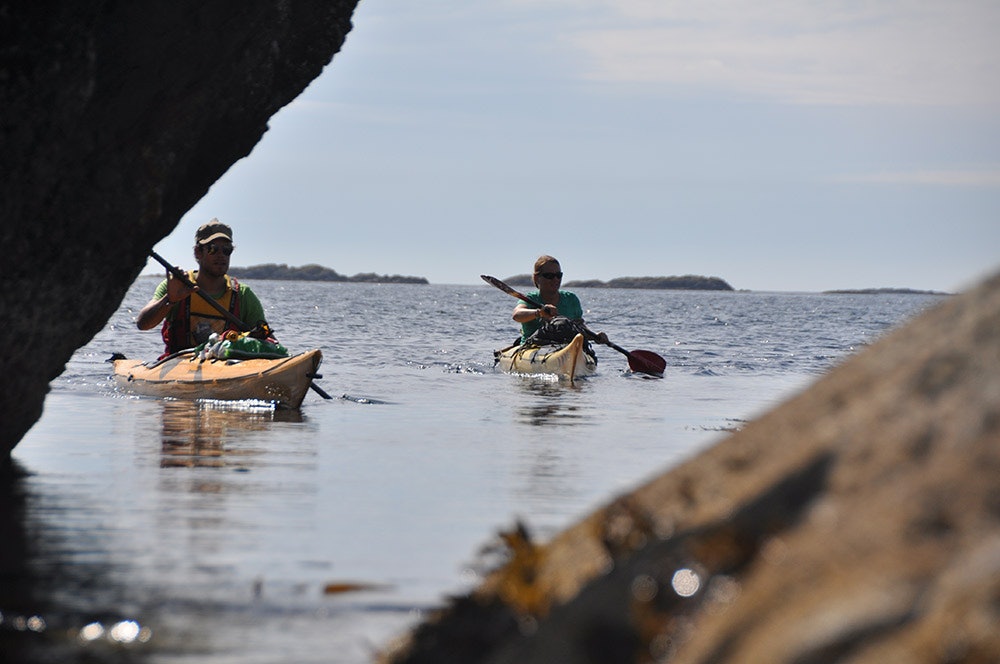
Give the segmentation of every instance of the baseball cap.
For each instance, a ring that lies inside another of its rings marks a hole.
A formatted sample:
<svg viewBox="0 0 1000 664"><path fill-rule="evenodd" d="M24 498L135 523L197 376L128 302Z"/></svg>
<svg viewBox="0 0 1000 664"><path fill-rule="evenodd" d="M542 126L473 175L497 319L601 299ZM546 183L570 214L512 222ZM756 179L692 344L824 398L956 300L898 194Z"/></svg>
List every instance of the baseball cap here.
<svg viewBox="0 0 1000 664"><path fill-rule="evenodd" d="M205 244L217 239L224 238L232 242L232 230L229 226L220 222L217 218L213 218L208 223L204 224L197 229L195 237L196 243L200 245Z"/></svg>

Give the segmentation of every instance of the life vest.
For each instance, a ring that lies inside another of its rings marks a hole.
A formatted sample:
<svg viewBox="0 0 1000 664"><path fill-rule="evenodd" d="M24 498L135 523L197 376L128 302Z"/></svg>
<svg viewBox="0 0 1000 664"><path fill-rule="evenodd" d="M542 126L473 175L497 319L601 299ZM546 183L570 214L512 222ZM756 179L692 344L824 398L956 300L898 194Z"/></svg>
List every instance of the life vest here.
<svg viewBox="0 0 1000 664"><path fill-rule="evenodd" d="M210 334L214 332L222 333L228 330L240 330L234 324L222 315L199 295L193 293L178 303L175 312L164 320L161 332L165 345L164 357L205 342ZM239 319L240 312L239 284L237 280L226 275L227 286L222 298L216 298L217 302ZM192 283L196 281L197 274L194 270L187 274Z"/></svg>

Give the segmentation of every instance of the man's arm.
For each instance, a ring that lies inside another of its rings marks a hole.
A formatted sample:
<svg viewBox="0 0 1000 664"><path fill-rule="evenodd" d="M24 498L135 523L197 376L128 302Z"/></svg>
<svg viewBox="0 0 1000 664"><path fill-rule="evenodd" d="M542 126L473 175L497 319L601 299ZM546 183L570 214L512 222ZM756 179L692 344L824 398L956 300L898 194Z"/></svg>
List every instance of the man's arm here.
<svg viewBox="0 0 1000 664"><path fill-rule="evenodd" d="M168 278L159 284L152 299L146 304L136 317L136 325L141 330L149 330L160 324L166 317L172 307L193 292L179 280L168 274Z"/></svg>
<svg viewBox="0 0 1000 664"><path fill-rule="evenodd" d="M162 297L155 297L148 302L139 313L136 318L136 324L139 330L148 330L154 328L163 321L174 304L170 302L168 294L164 293Z"/></svg>

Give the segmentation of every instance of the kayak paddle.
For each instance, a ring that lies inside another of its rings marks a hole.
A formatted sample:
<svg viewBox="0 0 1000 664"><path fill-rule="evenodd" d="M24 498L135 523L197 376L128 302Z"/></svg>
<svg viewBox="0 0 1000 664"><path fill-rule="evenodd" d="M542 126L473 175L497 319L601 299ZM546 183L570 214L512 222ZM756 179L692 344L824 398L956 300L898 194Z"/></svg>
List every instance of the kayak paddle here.
<svg viewBox="0 0 1000 664"><path fill-rule="evenodd" d="M648 374L661 377L666 367L666 360L652 351L644 350L637 350L629 351L611 342L602 342L626 356L628 360L629 368L634 372ZM500 280L489 275L480 275L483 280L497 288L521 300L532 304L540 308L545 307L542 303L519 292ZM583 329L591 340L597 340L597 335L583 325Z"/></svg>
<svg viewBox="0 0 1000 664"><path fill-rule="evenodd" d="M195 285L183 271L167 262L164 258L151 249L149 255L164 266L174 277L179 279L222 315L227 320L235 326L242 332L248 332L254 329L241 320L209 295L204 292ZM330 395L320 388L312 380L308 386L325 399L333 399Z"/></svg>

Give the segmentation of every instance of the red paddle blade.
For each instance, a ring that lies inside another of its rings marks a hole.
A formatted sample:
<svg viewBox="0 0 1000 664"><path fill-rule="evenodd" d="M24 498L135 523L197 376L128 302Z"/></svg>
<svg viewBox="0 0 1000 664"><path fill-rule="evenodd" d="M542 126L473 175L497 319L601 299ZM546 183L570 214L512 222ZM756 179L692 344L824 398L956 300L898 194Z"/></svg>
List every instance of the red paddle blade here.
<svg viewBox="0 0 1000 664"><path fill-rule="evenodd" d="M666 367L666 362L664 358L653 352L645 350L632 350L628 356L628 360L629 368L634 372L651 374L656 375L662 375Z"/></svg>

